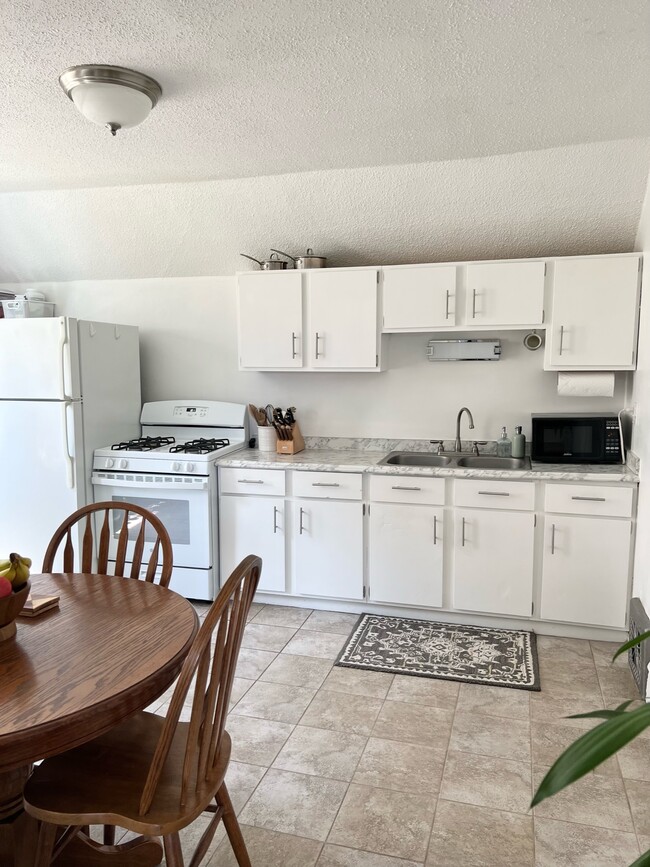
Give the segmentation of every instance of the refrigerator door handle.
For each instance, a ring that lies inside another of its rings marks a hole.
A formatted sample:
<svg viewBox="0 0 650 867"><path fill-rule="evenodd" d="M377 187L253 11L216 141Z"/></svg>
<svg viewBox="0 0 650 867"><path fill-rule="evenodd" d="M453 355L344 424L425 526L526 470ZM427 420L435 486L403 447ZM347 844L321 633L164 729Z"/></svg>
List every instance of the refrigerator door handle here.
<svg viewBox="0 0 650 867"><path fill-rule="evenodd" d="M69 402L65 402L61 404L63 436L64 442L64 459L66 463L66 484L69 489L74 489L74 462L70 452L68 421L68 411L73 405Z"/></svg>
<svg viewBox="0 0 650 867"><path fill-rule="evenodd" d="M60 392L62 400L67 400L70 398L66 393L66 347L68 341L65 318L62 318L60 323L61 331L59 344L60 364L59 372L60 376Z"/></svg>

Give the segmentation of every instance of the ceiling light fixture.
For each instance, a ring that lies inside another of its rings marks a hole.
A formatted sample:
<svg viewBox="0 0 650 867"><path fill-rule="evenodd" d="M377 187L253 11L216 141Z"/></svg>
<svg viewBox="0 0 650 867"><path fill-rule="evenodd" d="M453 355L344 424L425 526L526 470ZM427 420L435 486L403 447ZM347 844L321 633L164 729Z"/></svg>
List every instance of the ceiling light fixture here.
<svg viewBox="0 0 650 867"><path fill-rule="evenodd" d="M117 130L136 126L145 120L162 95L162 89L155 80L139 72L118 66L88 64L70 67L59 76L59 81L64 91L84 117L93 122L109 129L112 135L116 135Z"/></svg>

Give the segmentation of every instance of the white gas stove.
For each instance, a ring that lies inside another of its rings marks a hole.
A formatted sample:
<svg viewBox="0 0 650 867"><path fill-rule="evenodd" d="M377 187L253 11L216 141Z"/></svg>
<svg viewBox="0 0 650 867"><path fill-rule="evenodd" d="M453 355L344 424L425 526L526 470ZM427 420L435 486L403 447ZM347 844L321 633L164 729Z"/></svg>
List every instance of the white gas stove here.
<svg viewBox="0 0 650 867"><path fill-rule="evenodd" d="M94 453L92 482L95 502L114 501L135 503L157 514L170 534L174 556L174 570L170 587L188 598L213 600L219 587L218 565L217 458L246 447L248 441L247 410L244 405L210 401L158 401L144 404L141 415L141 437L98 449ZM135 521L130 529L127 558L131 556L140 523ZM113 526L110 555L115 558L119 526ZM153 540L147 540L145 555L151 550Z"/></svg>

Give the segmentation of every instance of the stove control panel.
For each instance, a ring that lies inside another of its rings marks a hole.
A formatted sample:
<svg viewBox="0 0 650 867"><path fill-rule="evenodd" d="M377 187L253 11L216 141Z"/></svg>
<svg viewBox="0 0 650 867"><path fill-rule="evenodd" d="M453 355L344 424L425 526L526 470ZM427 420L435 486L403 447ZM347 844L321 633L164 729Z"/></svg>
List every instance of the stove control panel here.
<svg viewBox="0 0 650 867"><path fill-rule="evenodd" d="M202 406L176 405L173 410L173 414L174 418L181 418L188 420L207 417L208 413L208 406Z"/></svg>

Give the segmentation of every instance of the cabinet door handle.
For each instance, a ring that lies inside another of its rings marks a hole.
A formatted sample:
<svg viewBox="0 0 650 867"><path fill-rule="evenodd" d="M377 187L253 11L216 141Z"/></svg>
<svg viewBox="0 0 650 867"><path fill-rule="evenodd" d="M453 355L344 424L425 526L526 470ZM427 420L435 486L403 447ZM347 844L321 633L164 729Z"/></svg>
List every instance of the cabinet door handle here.
<svg viewBox="0 0 650 867"><path fill-rule="evenodd" d="M319 341L322 339L318 331L315 334L315 358L317 359L322 356L325 354L321 352L319 352Z"/></svg>
<svg viewBox="0 0 650 867"><path fill-rule="evenodd" d="M606 497L600 497L578 496L572 496L571 499L578 501L601 502L606 502Z"/></svg>
<svg viewBox="0 0 650 867"><path fill-rule="evenodd" d="M437 545L437 517L438 516L434 515L433 539L434 546L435 545Z"/></svg>
<svg viewBox="0 0 650 867"><path fill-rule="evenodd" d="M239 479L237 479L238 483L245 484L264 484L264 480Z"/></svg>
<svg viewBox="0 0 650 867"><path fill-rule="evenodd" d="M486 491L478 491L478 495L496 496L507 497L511 496L509 492Z"/></svg>
<svg viewBox="0 0 650 867"><path fill-rule="evenodd" d="M450 291L446 289L446 299L445 318L447 321L450 317L449 305L450 297Z"/></svg>
<svg viewBox="0 0 650 867"><path fill-rule="evenodd" d="M312 486L317 487L340 487L340 483L328 483L318 482L316 483L312 483Z"/></svg>
<svg viewBox="0 0 650 867"><path fill-rule="evenodd" d="M563 352L564 330L564 326L560 326L560 341L558 355L562 356Z"/></svg>
<svg viewBox="0 0 650 867"><path fill-rule="evenodd" d="M299 534L302 535L304 531L303 518L304 511L302 507L300 507L299 512Z"/></svg>
<svg viewBox="0 0 650 867"><path fill-rule="evenodd" d="M551 527L551 554L554 555L555 553L555 543L556 525L553 523Z"/></svg>
<svg viewBox="0 0 650 867"><path fill-rule="evenodd" d="M472 291L472 318L475 319L476 317L476 297L477 293L475 287Z"/></svg>
<svg viewBox="0 0 650 867"><path fill-rule="evenodd" d="M398 485L396 486L392 486L392 490L411 491L421 491L421 487L413 486L402 486Z"/></svg>
<svg viewBox="0 0 650 867"><path fill-rule="evenodd" d="M273 533L276 534L278 530L277 517L279 509L275 506L274 505L273 512Z"/></svg>
<svg viewBox="0 0 650 867"><path fill-rule="evenodd" d="M465 534L465 530L466 520L463 516L462 521L462 525L461 542L461 546L464 547L466 539Z"/></svg>
<svg viewBox="0 0 650 867"><path fill-rule="evenodd" d="M297 336L295 332L292 332L292 359L295 359L298 355L298 351L297 353L296 348Z"/></svg>

